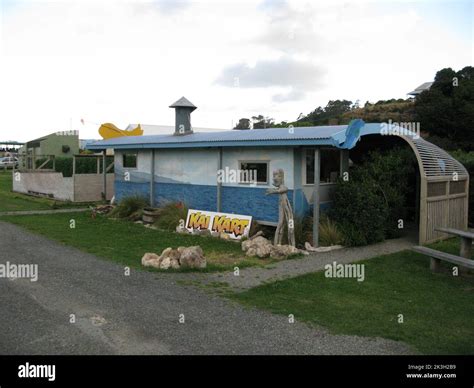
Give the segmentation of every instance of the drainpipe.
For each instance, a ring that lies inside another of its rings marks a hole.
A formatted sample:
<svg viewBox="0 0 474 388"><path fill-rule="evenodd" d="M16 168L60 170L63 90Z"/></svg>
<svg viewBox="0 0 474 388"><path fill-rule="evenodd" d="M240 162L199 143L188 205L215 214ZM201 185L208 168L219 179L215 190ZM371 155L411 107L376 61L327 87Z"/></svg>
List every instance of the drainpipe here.
<svg viewBox="0 0 474 388"><path fill-rule="evenodd" d="M319 231L320 209L320 149L316 147L314 157L314 177L313 200L313 246L318 248L319 244Z"/></svg>
<svg viewBox="0 0 474 388"><path fill-rule="evenodd" d="M154 185L155 181L154 177L155 175L155 149L151 149L151 169L150 188L150 207L154 207L155 189Z"/></svg>
<svg viewBox="0 0 474 388"><path fill-rule="evenodd" d="M222 204L222 182L218 180L217 183L217 212L221 212ZM222 147L218 147L218 164L217 169L218 173L221 169L222 171L223 152Z"/></svg>

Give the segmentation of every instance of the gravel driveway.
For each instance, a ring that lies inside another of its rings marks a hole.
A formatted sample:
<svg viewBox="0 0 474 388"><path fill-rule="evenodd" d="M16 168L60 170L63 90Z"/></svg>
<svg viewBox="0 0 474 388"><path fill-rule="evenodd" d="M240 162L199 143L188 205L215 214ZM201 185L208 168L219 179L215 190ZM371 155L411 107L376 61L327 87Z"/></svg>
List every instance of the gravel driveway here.
<svg viewBox="0 0 474 388"><path fill-rule="evenodd" d="M247 309L214 295L210 295L196 287L182 285L174 275L132 270L130 276L125 276L123 267L37 235L11 224L0 222L0 264L11 263L38 264L38 282L32 282L28 279L0 279L0 354L406 354L412 352L405 344L383 339L374 339L352 336L331 335L322 329L310 327L302 323L288 323L288 318L253 309ZM184 317L184 324L178 321Z"/></svg>

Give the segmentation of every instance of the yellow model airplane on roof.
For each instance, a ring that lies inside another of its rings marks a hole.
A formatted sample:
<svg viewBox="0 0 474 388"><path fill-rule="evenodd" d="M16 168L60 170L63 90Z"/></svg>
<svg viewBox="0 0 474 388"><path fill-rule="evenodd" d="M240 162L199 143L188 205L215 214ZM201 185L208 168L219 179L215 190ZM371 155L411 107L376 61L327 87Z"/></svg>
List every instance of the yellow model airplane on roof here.
<svg viewBox="0 0 474 388"><path fill-rule="evenodd" d="M139 136L143 135L143 131L141 128L140 124L135 128L131 130L122 130L118 128L112 123L105 123L100 126L99 130L99 134L105 139L115 138L123 136Z"/></svg>

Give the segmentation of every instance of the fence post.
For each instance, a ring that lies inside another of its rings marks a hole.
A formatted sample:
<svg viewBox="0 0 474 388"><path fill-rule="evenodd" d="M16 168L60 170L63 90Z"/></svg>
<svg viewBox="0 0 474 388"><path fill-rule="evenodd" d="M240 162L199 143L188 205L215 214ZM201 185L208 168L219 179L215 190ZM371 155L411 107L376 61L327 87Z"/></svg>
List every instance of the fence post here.
<svg viewBox="0 0 474 388"><path fill-rule="evenodd" d="M107 183L106 164L106 150L104 150L103 153L103 186L104 200L107 201Z"/></svg>

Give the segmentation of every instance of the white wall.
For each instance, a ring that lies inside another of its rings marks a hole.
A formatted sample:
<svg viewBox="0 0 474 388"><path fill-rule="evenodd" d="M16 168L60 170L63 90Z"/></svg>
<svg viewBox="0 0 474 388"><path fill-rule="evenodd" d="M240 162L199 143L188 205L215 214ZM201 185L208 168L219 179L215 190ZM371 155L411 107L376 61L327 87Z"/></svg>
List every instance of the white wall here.
<svg viewBox="0 0 474 388"><path fill-rule="evenodd" d="M218 148L205 148L193 149L155 149L155 174L157 182L161 179L170 182L184 183L204 185L217 185ZM290 189L294 188L293 148L256 148L251 147L229 148L223 147L223 169L227 168L237 170L240 166L239 161L269 161L269 168L268 185L258 185L264 187L270 187L272 180L272 171L281 168L285 171L285 184ZM133 177L139 180L151 173L151 150L139 150L136 169L123 169L123 154L126 150L115 150L115 164L116 172L129 171ZM224 183L225 186L243 186L238 183ZM127 152L133 153L137 151L131 150Z"/></svg>
<svg viewBox="0 0 474 388"><path fill-rule="evenodd" d="M272 175L273 171L280 168L284 170L285 174L285 185L290 189L294 189L294 179L293 175L294 171L293 164L293 150L291 147L285 148L257 148L243 147L241 148L223 149L223 168L228 167L231 169L238 169L240 166L240 161L269 161L268 184L266 185L262 185L262 187L268 187L272 186ZM224 186L242 186L240 183L228 183Z"/></svg>
<svg viewBox="0 0 474 388"><path fill-rule="evenodd" d="M59 200L65 200L74 201L74 189L73 178L64 178L62 173L54 172L36 172L30 173L22 172L18 174L19 180L16 179L16 176L13 176L13 191L26 194L35 193L39 193L43 195L50 195Z"/></svg>

